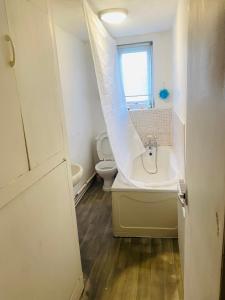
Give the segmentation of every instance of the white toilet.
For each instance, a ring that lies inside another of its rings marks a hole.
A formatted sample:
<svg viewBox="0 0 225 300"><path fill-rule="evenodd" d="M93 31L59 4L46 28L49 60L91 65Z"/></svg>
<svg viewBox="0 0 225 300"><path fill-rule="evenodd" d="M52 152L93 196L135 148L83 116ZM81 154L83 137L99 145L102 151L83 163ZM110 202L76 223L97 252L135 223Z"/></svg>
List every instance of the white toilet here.
<svg viewBox="0 0 225 300"><path fill-rule="evenodd" d="M112 152L108 137L106 132L102 132L96 139L97 143L96 142L97 149L97 153L100 160L100 162L96 164L95 169L97 173L104 181L103 190L106 191L110 191L114 178L115 174L117 173L117 169Z"/></svg>

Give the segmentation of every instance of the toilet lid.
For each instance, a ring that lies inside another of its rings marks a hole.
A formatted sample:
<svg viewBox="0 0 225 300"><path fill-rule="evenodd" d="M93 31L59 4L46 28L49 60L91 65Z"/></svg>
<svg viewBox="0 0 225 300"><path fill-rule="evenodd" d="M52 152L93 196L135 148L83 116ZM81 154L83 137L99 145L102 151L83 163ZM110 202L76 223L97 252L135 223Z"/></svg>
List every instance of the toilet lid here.
<svg viewBox="0 0 225 300"><path fill-rule="evenodd" d="M97 150L98 156L100 160L104 160L113 161L114 159L108 137L106 132L102 132L97 138Z"/></svg>

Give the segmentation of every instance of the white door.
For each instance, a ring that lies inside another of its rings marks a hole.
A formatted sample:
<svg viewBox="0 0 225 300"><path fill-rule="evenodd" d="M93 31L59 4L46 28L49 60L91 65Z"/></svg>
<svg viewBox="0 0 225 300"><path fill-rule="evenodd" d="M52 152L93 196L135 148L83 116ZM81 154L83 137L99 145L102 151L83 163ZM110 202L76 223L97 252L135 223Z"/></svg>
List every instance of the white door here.
<svg viewBox="0 0 225 300"><path fill-rule="evenodd" d="M185 300L215 300L219 299L224 217L225 195L225 106L224 85L225 63L225 0L203 0L199 1L190 0L189 17L188 62L188 85L187 108L186 157L186 176L188 193L187 194L188 205L187 210L185 245L185 265L184 270Z"/></svg>
<svg viewBox="0 0 225 300"><path fill-rule="evenodd" d="M64 145L63 132L63 124L61 119L60 94L57 88L57 73L55 69L54 50L51 25L47 8L47 0L0 0L0 136L1 140L0 151L0 299L5 300L53 300L79 299L83 286L82 273L76 219L72 194L72 186L70 165ZM4 37L9 31L15 46L15 65L12 69L8 63L13 57L12 45ZM8 182L12 183L1 189ZM5 15L7 9L8 21Z"/></svg>
<svg viewBox="0 0 225 300"><path fill-rule="evenodd" d="M57 73L55 69L55 61L53 41L53 35L47 7L47 0L40 1L14 0L6 0L6 5L8 16L10 31L15 43L16 57L16 62L15 69L20 97L25 130L29 157L31 169L40 165L53 156L63 150L63 137L59 99L59 92L57 82Z"/></svg>
<svg viewBox="0 0 225 300"><path fill-rule="evenodd" d="M67 167L67 163L64 162L53 170L6 205L0 209L0 300L54 300L79 299L83 287L83 283L78 238L74 206L70 190Z"/></svg>
<svg viewBox="0 0 225 300"><path fill-rule="evenodd" d="M12 46L10 40L6 40L6 34L8 37L9 32L4 0L0 0L0 80L0 146L0 188L11 182L13 180L28 171L28 160L26 151L22 120L21 117L20 106L18 98L14 69L9 63L13 59Z"/></svg>

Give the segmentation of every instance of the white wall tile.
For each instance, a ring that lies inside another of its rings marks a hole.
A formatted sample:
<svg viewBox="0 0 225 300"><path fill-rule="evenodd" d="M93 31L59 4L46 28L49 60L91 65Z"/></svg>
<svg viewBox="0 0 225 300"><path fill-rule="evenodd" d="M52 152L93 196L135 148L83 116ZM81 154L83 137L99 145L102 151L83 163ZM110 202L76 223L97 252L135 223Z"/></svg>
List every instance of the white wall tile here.
<svg viewBox="0 0 225 300"><path fill-rule="evenodd" d="M150 140L146 137L149 135L156 135L159 145L163 146L172 145L172 109L160 109L140 110L136 110L130 111L130 115L134 125L144 144L145 144Z"/></svg>

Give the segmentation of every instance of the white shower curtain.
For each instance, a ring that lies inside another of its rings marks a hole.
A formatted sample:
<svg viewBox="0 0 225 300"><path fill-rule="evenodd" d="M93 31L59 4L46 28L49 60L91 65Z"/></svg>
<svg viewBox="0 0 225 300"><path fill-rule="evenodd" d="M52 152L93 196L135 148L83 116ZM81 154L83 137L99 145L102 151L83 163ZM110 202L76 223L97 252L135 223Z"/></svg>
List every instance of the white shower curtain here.
<svg viewBox="0 0 225 300"><path fill-rule="evenodd" d="M146 151L133 125L128 112L126 106L122 91L119 75L119 64L116 41L109 34L96 14L92 10L86 0L83 0L83 5L89 36L95 68L102 109L112 150L118 169L126 179L131 180L131 172L134 159Z"/></svg>

